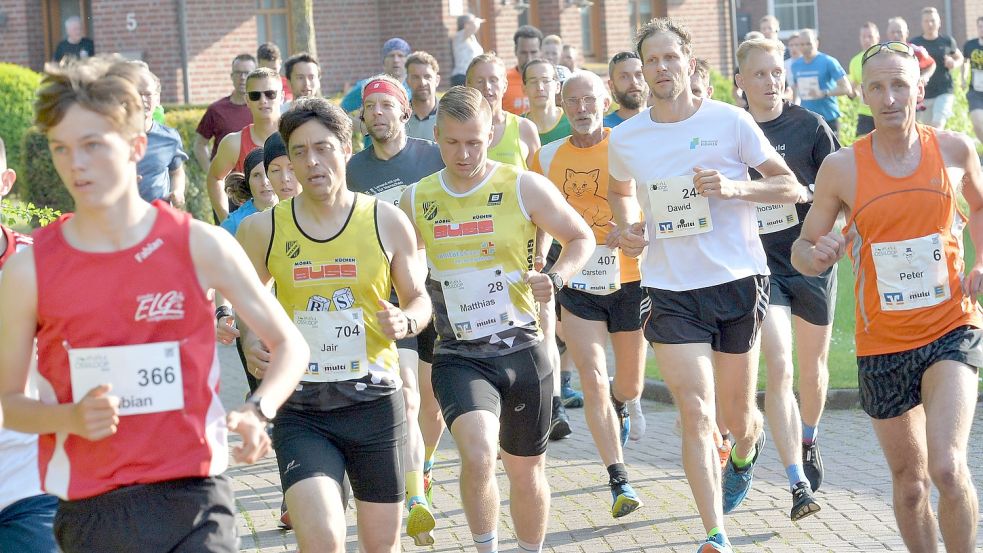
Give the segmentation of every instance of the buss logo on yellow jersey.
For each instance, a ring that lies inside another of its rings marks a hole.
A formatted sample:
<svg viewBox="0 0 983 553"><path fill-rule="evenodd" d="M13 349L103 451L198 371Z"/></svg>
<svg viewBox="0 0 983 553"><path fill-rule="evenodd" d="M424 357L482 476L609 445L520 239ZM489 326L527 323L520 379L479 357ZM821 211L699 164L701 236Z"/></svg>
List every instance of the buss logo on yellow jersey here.
<svg viewBox="0 0 983 553"><path fill-rule="evenodd" d="M454 238L494 233L494 222L490 219L483 219L485 220L472 221L461 223L442 223L434 225L433 230L435 240L450 238Z"/></svg>
<svg viewBox="0 0 983 553"><path fill-rule="evenodd" d="M355 259L351 258L337 259L333 262L325 263L313 263L306 261L295 264L293 271L293 280L295 285L302 286L316 284L326 280L341 279L353 279L357 278L357 267Z"/></svg>

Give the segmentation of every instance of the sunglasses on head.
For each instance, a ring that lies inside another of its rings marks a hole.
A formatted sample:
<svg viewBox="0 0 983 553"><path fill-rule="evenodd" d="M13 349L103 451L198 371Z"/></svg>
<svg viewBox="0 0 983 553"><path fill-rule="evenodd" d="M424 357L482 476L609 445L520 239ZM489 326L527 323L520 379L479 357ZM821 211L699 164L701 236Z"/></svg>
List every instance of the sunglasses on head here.
<svg viewBox="0 0 983 553"><path fill-rule="evenodd" d="M266 90L264 91L251 91L247 92L247 96L249 100L254 101L259 101L264 94L268 100L272 100L276 99L280 91L274 90Z"/></svg>
<svg viewBox="0 0 983 553"><path fill-rule="evenodd" d="M861 62L861 66L865 65L870 58L885 50L913 57L915 56L914 48L908 43L897 41L890 41L873 45L864 52Z"/></svg>

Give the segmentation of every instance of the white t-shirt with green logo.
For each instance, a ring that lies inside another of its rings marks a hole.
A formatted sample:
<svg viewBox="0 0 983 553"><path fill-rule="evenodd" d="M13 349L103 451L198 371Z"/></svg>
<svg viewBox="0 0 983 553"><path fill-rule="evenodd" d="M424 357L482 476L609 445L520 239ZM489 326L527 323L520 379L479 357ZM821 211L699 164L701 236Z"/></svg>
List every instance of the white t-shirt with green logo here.
<svg viewBox="0 0 983 553"><path fill-rule="evenodd" d="M643 286L672 291L690 290L727 283L754 275L769 275L766 257L758 235L756 204L742 200L709 198L710 223L706 232L673 236L665 231L681 221L654 221L647 187L658 180L694 175L694 168L715 169L730 180L749 181L748 168L760 166L775 151L751 116L745 111L719 101L704 100L696 113L684 121L673 123L655 123L646 111L611 130L609 153L609 173L617 180L635 179L637 194L645 217L649 244L640 264ZM680 197L678 203L685 206L686 198ZM664 238L655 239L657 229Z"/></svg>

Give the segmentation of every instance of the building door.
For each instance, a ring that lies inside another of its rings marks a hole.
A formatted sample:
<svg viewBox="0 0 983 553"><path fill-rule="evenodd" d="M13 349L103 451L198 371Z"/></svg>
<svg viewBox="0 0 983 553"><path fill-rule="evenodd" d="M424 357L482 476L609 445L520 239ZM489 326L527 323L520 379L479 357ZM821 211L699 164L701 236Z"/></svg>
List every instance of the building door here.
<svg viewBox="0 0 983 553"><path fill-rule="evenodd" d="M64 24L67 19L74 16L81 19L83 30L83 36L92 37L91 9L89 0L43 0L41 4L45 41L45 60L51 60L59 42L65 38Z"/></svg>

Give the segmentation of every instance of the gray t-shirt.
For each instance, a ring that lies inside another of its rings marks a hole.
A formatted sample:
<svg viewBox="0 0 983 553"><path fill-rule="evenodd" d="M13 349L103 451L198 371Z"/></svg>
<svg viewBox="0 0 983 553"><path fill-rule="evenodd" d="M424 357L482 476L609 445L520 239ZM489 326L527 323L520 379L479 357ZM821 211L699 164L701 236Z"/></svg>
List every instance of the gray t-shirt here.
<svg viewBox="0 0 983 553"><path fill-rule="evenodd" d="M444 168L444 164L437 145L433 142L415 138L407 138L406 146L396 155L386 161L377 158L372 145L353 156L347 164L347 185L350 190L367 194L392 203L397 204L403 190L423 178Z"/></svg>
<svg viewBox="0 0 983 553"><path fill-rule="evenodd" d="M407 136L430 141L435 141L434 133L434 129L436 122L436 116L437 108L435 106L431 113L424 119L419 119L415 113L411 112L410 117L405 124Z"/></svg>
<svg viewBox="0 0 983 553"><path fill-rule="evenodd" d="M141 178L138 185L140 195L144 200L149 202L158 199L166 199L171 193L170 172L180 167L189 157L183 150L181 137L175 129L160 124L154 120L150 129L147 133L147 147L145 155L137 164L137 173Z"/></svg>

